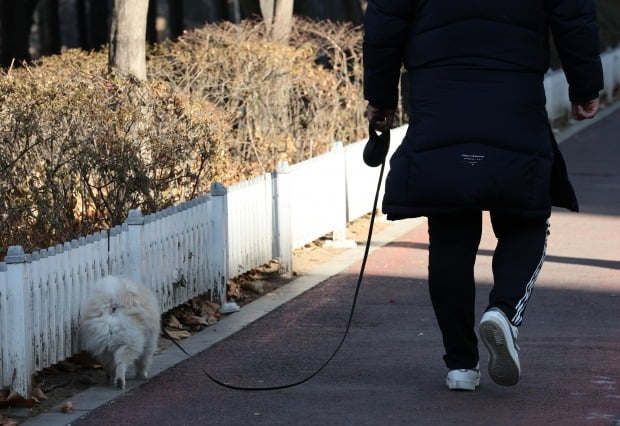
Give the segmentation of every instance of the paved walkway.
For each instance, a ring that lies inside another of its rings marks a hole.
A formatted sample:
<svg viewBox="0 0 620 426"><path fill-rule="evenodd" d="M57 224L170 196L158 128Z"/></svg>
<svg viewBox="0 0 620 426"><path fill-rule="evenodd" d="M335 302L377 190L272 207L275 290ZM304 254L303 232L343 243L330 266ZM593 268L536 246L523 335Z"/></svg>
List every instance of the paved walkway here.
<svg viewBox="0 0 620 426"><path fill-rule="evenodd" d="M547 258L520 330L522 379L516 387L495 386L484 370L480 388L475 392L449 392L445 387L441 340L430 305L426 283L427 235L423 221L398 223L377 237L378 246L370 257L351 332L338 356L317 377L299 387L271 392L246 392L224 389L206 379L203 368L224 381L243 386L270 386L296 381L313 371L330 355L344 331L361 258L361 248L346 253L331 264L246 307L186 342L187 349L196 355L173 366L183 356L173 347L157 357L155 371L162 371L146 383L130 382L131 389L125 393L98 386L72 399L76 414L45 414L30 420L27 425L294 425L620 425L620 110L615 110L591 126L566 138L561 145L581 202L582 214L554 211ZM491 281L491 257L494 240L487 220L476 269L478 284L478 316L484 308ZM486 366L487 356L482 345L482 365ZM116 395L109 403L95 407Z"/></svg>

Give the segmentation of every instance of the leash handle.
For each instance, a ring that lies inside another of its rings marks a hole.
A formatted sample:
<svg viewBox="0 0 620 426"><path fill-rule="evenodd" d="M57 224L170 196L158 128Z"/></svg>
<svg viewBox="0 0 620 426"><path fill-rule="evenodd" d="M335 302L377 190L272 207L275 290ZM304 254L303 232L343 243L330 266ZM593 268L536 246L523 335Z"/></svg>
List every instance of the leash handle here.
<svg viewBox="0 0 620 426"><path fill-rule="evenodd" d="M363 160L365 164L371 167L376 167L384 163L390 146L390 132L389 130L379 133L375 130L375 121L370 121L368 130L369 138L365 146L363 153Z"/></svg>
<svg viewBox="0 0 620 426"><path fill-rule="evenodd" d="M213 382L225 388L242 391L272 391L290 388L300 385L310 380L316 376L327 366L340 350L343 345L350 330L364 274L369 252L381 185L383 180L383 176L385 167L385 155L383 155L381 165L378 182L373 203L373 207L370 220L368 234L361 266L346 327L342 337L339 343L333 352L323 364L311 374L300 380L291 383L280 385L260 387L251 387L239 386L224 382L216 378L203 368L201 368L206 376ZM175 345L188 356L191 356L181 346L178 342L174 341L164 328L165 335L172 340ZM385 150L386 155L389 147L389 131L385 131L381 136L387 135L387 147ZM372 133L376 134L373 127Z"/></svg>

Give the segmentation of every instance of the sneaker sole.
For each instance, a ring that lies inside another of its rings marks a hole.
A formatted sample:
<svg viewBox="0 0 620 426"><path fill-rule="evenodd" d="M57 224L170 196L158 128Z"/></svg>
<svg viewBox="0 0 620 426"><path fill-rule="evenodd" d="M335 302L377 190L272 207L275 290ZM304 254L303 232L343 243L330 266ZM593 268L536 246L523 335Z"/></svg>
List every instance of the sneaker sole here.
<svg viewBox="0 0 620 426"><path fill-rule="evenodd" d="M516 385L519 380L520 372L519 367L512 355L508 344L512 344L512 342L508 343L506 340L505 332L500 325L491 321L486 321L480 324L479 331L482 339L490 354L490 359L488 368L489 374L495 383L505 386L509 386Z"/></svg>
<svg viewBox="0 0 620 426"><path fill-rule="evenodd" d="M458 381L446 380L446 384L450 391L451 390L458 390L471 391L475 391L476 389L479 385L479 380L473 381L475 382L467 381Z"/></svg>

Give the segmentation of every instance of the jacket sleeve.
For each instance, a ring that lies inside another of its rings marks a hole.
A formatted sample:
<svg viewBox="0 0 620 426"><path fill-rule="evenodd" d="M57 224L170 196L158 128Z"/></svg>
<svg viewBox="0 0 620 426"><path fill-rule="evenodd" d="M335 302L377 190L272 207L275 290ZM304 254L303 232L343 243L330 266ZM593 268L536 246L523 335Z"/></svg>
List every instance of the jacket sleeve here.
<svg viewBox="0 0 620 426"><path fill-rule="evenodd" d="M364 96L370 104L378 108L387 109L396 108L398 101L398 85L403 58L415 5L415 0L369 0L364 17L364 32L363 51L364 73Z"/></svg>
<svg viewBox="0 0 620 426"><path fill-rule="evenodd" d="M571 101L587 101L597 98L604 85L602 68L599 51L599 26L597 21L594 0L546 0L549 22L552 34L569 86L569 97Z"/></svg>

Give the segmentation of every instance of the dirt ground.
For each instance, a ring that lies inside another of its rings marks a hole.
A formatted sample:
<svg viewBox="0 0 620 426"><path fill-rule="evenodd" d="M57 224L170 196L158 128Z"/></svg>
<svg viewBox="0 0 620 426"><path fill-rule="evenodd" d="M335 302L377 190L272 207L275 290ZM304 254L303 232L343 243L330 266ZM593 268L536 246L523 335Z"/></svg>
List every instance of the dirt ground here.
<svg viewBox="0 0 620 426"><path fill-rule="evenodd" d="M62 410L71 410L71 397L94 385L106 383L106 375L96 361L85 352L37 373L34 378L35 388L34 399L25 400L0 390L0 426L15 425L41 413ZM292 278L283 278L278 273L278 264L277 259L230 280L228 284L228 299L242 306L284 285L298 277L307 273L320 264L331 260L335 256L348 249L329 247L330 235L327 235L294 251ZM203 298L199 297L164 314L162 318L167 330L180 340L216 323L220 316L217 312L217 305ZM355 241L359 245L365 244L371 215L367 215L347 225L347 239ZM377 220L374 224L374 234L389 226L385 221ZM173 344L162 336L160 340L160 351Z"/></svg>

